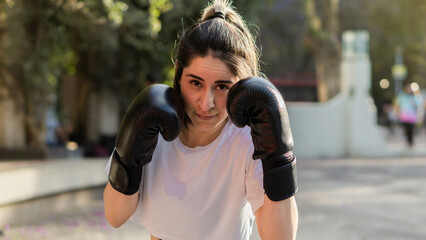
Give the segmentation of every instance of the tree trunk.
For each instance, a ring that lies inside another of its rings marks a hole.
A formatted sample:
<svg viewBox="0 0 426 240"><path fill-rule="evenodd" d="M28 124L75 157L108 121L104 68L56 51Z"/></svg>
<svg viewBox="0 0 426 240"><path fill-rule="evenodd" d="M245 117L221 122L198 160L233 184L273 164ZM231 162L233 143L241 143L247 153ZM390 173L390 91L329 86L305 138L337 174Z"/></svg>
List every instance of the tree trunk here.
<svg viewBox="0 0 426 240"><path fill-rule="evenodd" d="M43 6L43 1L24 1L20 0L15 2L14 7L9 10L7 17L2 23L3 30L0 40L0 62L2 69L0 75L4 78L0 87L3 87L7 93L8 98L16 108L16 114L9 112L7 118L17 116L22 116L22 121L17 121L25 133L25 147L40 148L44 147L43 135L45 127L44 114L47 104L47 96L45 88L41 89L39 87L42 83L37 82L37 77L41 78L39 73L43 71L41 62L45 61L44 56L42 43L46 33L45 20L40 11ZM17 143L11 147L22 147ZM41 81L46 81L43 77ZM29 54L27 49L31 50Z"/></svg>
<svg viewBox="0 0 426 240"><path fill-rule="evenodd" d="M334 56L330 56L330 55L326 48L322 49L324 50L319 50L315 57L315 63L317 82L317 88L318 98L319 102L324 102L328 100L338 94L340 90L340 58Z"/></svg>
<svg viewBox="0 0 426 240"><path fill-rule="evenodd" d="M25 114L23 110L22 101L23 103L22 94L11 94L16 93L9 90L14 87L14 82L10 75L4 69L0 69L0 137L0 148L23 148L26 146L25 121L26 123L25 117L26 118Z"/></svg>
<svg viewBox="0 0 426 240"><path fill-rule="evenodd" d="M321 102L325 102L337 94L340 88L340 56L341 48L339 38L339 27L338 12L339 0L316 1L314 0L305 0L305 13L308 19L309 29L304 40L305 46L313 53L315 61L315 67L317 78L317 86L318 100Z"/></svg>

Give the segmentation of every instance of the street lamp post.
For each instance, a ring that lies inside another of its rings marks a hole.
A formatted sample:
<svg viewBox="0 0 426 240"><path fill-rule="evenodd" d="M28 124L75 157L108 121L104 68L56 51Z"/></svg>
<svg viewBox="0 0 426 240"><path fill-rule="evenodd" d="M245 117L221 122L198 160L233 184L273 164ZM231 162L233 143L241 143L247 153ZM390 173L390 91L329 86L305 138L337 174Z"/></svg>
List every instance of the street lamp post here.
<svg viewBox="0 0 426 240"><path fill-rule="evenodd" d="M394 80L394 86L395 96L401 91L402 87L402 83L405 78L406 78L407 72L406 66L404 65L403 58L403 51L401 47L398 47L396 50L395 59L395 63L392 67L392 76Z"/></svg>

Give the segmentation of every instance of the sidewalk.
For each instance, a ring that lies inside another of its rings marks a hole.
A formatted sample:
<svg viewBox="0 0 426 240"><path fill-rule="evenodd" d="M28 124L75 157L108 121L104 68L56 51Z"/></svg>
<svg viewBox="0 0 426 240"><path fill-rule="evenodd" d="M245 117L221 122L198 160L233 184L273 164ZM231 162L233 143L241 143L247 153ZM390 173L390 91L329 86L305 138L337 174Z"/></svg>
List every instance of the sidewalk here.
<svg viewBox="0 0 426 240"><path fill-rule="evenodd" d="M387 146L389 149L403 151L408 156L412 155L413 156L426 156L426 129L424 126L420 128L415 128L414 141L414 145L410 148L409 148L405 139L404 133L402 128L399 124L394 126L392 133L388 128L380 127L385 137Z"/></svg>
<svg viewBox="0 0 426 240"><path fill-rule="evenodd" d="M327 160L312 160L300 162L299 167L300 192L297 196L300 218L298 239L307 240L312 239L345 240L412 239L426 239L426 231L425 227L426 221L426 158L401 158L399 159L349 159Z"/></svg>
<svg viewBox="0 0 426 240"><path fill-rule="evenodd" d="M298 160L298 177L300 189L296 196L299 210L299 222L298 239L302 240L323 239L331 240L386 239L426 239L426 179L426 158L403 158L399 159L345 159L323 160ZM0 228L3 233L0 240L41 239L70 240L83 239L103 240L128 239L138 239L145 240L149 239L149 235L142 227L130 222L118 229L111 228L105 220L103 211L102 194L102 187L98 187L79 191L62 194L7 206L0 207L0 211L4 208L13 208L17 216L21 217L22 221L12 224L6 222L0 223ZM259 239L256 233L250 240Z"/></svg>

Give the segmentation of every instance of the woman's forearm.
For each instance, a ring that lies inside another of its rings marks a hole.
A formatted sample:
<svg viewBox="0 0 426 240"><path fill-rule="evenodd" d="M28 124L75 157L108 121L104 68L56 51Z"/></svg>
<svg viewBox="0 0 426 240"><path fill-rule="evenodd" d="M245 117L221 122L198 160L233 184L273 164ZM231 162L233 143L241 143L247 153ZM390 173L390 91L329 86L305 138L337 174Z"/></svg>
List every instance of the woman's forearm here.
<svg viewBox="0 0 426 240"><path fill-rule="evenodd" d="M123 224L132 216L136 209L138 204L139 198L139 194L138 192L132 195L125 195L117 191L111 186L109 181L104 190L103 199L104 197L104 202L105 216L107 220L112 227L118 228Z"/></svg>
<svg viewBox="0 0 426 240"><path fill-rule="evenodd" d="M292 240L296 239L296 235L298 226L298 212L296 202L294 197L279 201L271 201L265 194L265 201L261 211L260 221L259 227L262 228L258 231L261 232L262 240L274 239L279 239Z"/></svg>

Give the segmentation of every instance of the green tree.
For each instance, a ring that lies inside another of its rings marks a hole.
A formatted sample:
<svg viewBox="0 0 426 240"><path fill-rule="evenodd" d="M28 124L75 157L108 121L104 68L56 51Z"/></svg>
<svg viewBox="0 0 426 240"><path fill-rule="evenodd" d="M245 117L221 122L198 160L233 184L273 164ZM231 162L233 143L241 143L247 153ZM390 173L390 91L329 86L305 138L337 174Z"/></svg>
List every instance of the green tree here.
<svg viewBox="0 0 426 240"><path fill-rule="evenodd" d="M72 117L78 134L84 131L83 108L90 92L107 88L115 94L124 109L132 98L145 84L148 74L158 75L159 80L169 82L173 67L170 55L175 43L177 32L197 18L204 3L199 1L145 0L60 0L36 0L32 1L18 0L7 0L0 3L0 54L0 85L9 92L9 96L16 104L25 117L25 127L27 134L27 145L38 147L43 145L41 133L44 127L44 113L48 103L49 93L59 93L60 86L69 80L68 75L78 80L79 96L77 108Z"/></svg>
<svg viewBox="0 0 426 240"><path fill-rule="evenodd" d="M42 144L39 132L43 127L43 114L47 104L47 98L57 82L57 78L72 59L62 58L56 57L63 55L67 56L69 45L64 33L64 29L56 23L50 20L54 12L53 13L50 1L14 1L11 0L1 3L1 12L2 16L0 20L5 29L1 34L2 41L1 50L4 54L1 58L0 63L2 78L7 80L9 75L12 81L3 81L3 86L8 89L9 95L15 102L16 106L24 114L25 124L25 128L28 136L27 141L28 146L39 146Z"/></svg>

